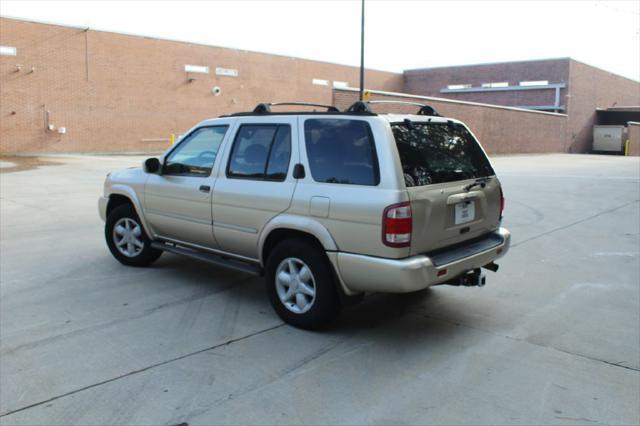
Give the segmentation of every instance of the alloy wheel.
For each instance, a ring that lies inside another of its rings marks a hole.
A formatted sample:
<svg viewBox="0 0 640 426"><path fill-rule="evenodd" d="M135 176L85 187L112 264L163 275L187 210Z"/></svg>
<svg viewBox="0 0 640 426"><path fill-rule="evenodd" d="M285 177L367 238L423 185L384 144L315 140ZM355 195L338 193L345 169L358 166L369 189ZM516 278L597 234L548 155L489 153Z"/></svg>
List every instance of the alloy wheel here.
<svg viewBox="0 0 640 426"><path fill-rule="evenodd" d="M275 283L278 296L281 302L288 310L297 314L302 314L308 311L313 306L316 296L316 289L315 280L312 271L305 262L298 258L290 257L281 261L275 273Z"/></svg>
<svg viewBox="0 0 640 426"><path fill-rule="evenodd" d="M138 256L142 251L144 247L144 242L142 239L142 228L135 220L126 217L118 220L115 225L113 231L113 240L118 251L125 256L132 258Z"/></svg>

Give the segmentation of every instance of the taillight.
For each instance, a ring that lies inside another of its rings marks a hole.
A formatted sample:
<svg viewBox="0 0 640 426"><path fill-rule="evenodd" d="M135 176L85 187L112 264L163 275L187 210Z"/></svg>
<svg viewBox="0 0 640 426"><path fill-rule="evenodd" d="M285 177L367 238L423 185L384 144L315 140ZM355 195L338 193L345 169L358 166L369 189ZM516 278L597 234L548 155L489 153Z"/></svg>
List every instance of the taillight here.
<svg viewBox="0 0 640 426"><path fill-rule="evenodd" d="M382 224L382 241L386 246L395 247L406 247L410 245L412 228L412 217L411 206L409 202L403 202L405 203L393 204L384 209Z"/></svg>
<svg viewBox="0 0 640 426"><path fill-rule="evenodd" d="M501 221L503 217L503 213L505 205L505 201L503 193L502 187L500 187L500 219Z"/></svg>

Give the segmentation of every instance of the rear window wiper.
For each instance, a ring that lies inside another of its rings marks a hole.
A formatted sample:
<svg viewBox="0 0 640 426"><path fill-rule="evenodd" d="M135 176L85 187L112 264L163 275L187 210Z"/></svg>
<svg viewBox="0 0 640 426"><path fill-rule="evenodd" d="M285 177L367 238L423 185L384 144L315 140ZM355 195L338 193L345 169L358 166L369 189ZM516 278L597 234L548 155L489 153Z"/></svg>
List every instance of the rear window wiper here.
<svg viewBox="0 0 640 426"><path fill-rule="evenodd" d="M483 189L486 185L491 179L491 177L483 177L476 179L473 183L466 185L463 189L468 192L468 191L477 186L479 186Z"/></svg>

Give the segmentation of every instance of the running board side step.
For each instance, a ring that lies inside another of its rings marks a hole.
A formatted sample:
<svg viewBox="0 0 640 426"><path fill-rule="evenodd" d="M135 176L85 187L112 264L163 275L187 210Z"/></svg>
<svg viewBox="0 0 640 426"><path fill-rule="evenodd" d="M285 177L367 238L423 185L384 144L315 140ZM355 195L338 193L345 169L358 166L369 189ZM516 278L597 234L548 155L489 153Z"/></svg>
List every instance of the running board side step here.
<svg viewBox="0 0 640 426"><path fill-rule="evenodd" d="M202 251L200 251L173 244L154 241L151 243L151 247L172 253L182 255L206 262L223 267L233 269L254 275L262 275L262 268L258 265L236 259Z"/></svg>

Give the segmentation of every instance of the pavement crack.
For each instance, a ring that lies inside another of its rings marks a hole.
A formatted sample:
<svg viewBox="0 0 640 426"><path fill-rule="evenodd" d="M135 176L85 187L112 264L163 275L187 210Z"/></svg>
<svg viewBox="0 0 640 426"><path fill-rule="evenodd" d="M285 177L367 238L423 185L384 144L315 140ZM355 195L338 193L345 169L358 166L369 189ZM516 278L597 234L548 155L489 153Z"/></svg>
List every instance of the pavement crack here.
<svg viewBox="0 0 640 426"><path fill-rule="evenodd" d="M586 418L568 417L564 416L554 416L558 419L563 420L577 421L580 422L599 423L598 421Z"/></svg>
<svg viewBox="0 0 640 426"><path fill-rule="evenodd" d="M281 323L280 324L240 337L233 339L202 349L182 355L157 363L105 380L49 398L45 400L34 403L0 414L0 418L8 416L40 405L49 403L62 398L72 395L128 377L162 366L181 360L215 349L222 347L257 336L282 327L286 324Z"/></svg>
<svg viewBox="0 0 640 426"><path fill-rule="evenodd" d="M340 339L325 346L304 357L291 365L281 369L268 377L264 379L254 382L235 392L230 393L225 397L218 399L207 406L191 412L185 419L188 423L192 418L200 416L208 412L214 407L218 406L228 401L237 399L246 395L262 389L285 378L295 374L309 364L321 358L346 341L348 339Z"/></svg>
<svg viewBox="0 0 640 426"><path fill-rule="evenodd" d="M523 244L542 237L574 226L606 214L608 214L626 207L635 203L640 202L640 200L634 200L612 208L595 214L579 220L573 222L550 230L529 238L523 240L518 242L511 245L512 249Z"/></svg>
<svg viewBox="0 0 640 426"><path fill-rule="evenodd" d="M543 348L554 350L565 354L579 357L590 360L596 362L600 362L608 365L625 369L637 372L640 372L640 369L629 366L622 365L623 362L619 362L617 363L594 357L587 355L569 351L555 347L546 345L540 343L534 342L528 340L507 335L503 335L492 333L490 333L495 335L504 337L504 338L512 340L526 343L537 346Z"/></svg>
<svg viewBox="0 0 640 426"><path fill-rule="evenodd" d="M32 349L59 341L88 334L89 333L109 328L124 323L144 318L164 309L186 304L237 288L241 285L245 284L249 280L241 280L240 283L233 282L225 286L218 289L199 292L186 297L145 309L141 313L129 315L124 317L105 322L95 324L36 340L5 349L0 351L0 355L13 355L19 352Z"/></svg>
<svg viewBox="0 0 640 426"><path fill-rule="evenodd" d="M587 355L569 351L559 348L531 341L526 339L493 332L489 330L477 327L471 326L467 324L427 315L421 315L425 318L438 321L487 333L491 335L536 346L542 348L553 350L569 355L578 357L592 361L606 364L612 366L625 369L636 372L640 372L640 369L629 366L621 365L624 361L616 363Z"/></svg>

